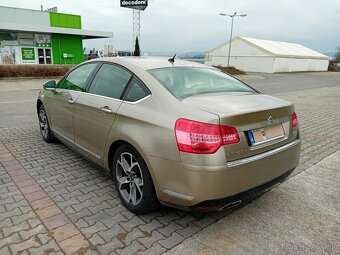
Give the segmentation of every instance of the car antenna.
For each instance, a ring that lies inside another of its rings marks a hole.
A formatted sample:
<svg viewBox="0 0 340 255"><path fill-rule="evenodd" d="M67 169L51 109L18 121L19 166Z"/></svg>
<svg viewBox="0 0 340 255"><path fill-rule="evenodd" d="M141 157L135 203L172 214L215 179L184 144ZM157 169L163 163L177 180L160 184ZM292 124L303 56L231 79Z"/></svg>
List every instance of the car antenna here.
<svg viewBox="0 0 340 255"><path fill-rule="evenodd" d="M168 59L169 62L174 63L175 61L176 53L173 57Z"/></svg>

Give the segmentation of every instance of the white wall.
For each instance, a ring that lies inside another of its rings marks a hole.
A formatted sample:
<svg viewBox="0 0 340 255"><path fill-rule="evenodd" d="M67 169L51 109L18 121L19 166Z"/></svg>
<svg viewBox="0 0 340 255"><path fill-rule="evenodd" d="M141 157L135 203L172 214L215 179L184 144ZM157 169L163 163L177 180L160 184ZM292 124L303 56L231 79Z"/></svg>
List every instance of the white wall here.
<svg viewBox="0 0 340 255"><path fill-rule="evenodd" d="M265 51L256 46L247 43L237 37L233 39L232 44L230 62L230 66L233 66L241 70L249 72L261 72L265 73L286 72L309 71L327 71L328 67L328 60L301 58L296 58L276 57L268 52ZM211 51L206 55L205 64L216 66L227 66L228 60L228 55L229 45L228 43Z"/></svg>
<svg viewBox="0 0 340 255"><path fill-rule="evenodd" d="M22 24L26 24L44 26L50 26L50 17L48 12L36 11L31 10L19 9L7 7L0 7L0 29L1 27L1 23L9 23Z"/></svg>
<svg viewBox="0 0 340 255"><path fill-rule="evenodd" d="M301 58L275 58L274 62L274 66L273 68L274 72L289 72L308 71L327 71L329 62L328 60Z"/></svg>
<svg viewBox="0 0 340 255"><path fill-rule="evenodd" d="M271 55L258 48L257 47L244 42L241 38L234 38L232 42L230 62L230 65L242 70L250 72L260 72L273 73L273 59ZM228 43L208 53L206 57L205 64L209 65L218 66L227 66L228 58L229 45Z"/></svg>
<svg viewBox="0 0 340 255"><path fill-rule="evenodd" d="M230 66L234 66L238 69L248 72L254 72L273 73L273 67L274 61L273 57L231 57L230 60ZM228 57L224 57L212 56L210 61L205 61L205 64L209 65L218 66L227 66Z"/></svg>
<svg viewBox="0 0 340 255"><path fill-rule="evenodd" d="M231 52L230 56L269 56L271 55L267 53L256 47L244 42L243 40L238 38L234 38L232 42ZM215 56L220 56L220 57L224 56L228 56L229 52L229 43L228 43L210 52L209 54Z"/></svg>

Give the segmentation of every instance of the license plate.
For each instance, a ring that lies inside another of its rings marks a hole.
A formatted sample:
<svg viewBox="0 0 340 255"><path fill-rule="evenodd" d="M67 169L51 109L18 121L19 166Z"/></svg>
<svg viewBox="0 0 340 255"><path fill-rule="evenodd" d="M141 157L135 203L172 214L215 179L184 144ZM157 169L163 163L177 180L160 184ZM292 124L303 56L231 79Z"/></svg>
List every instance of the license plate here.
<svg viewBox="0 0 340 255"><path fill-rule="evenodd" d="M276 125L264 128L253 130L249 130L248 133L249 138L251 143L251 145L257 144L268 141L280 138L284 136L284 131L282 125L283 124L280 124Z"/></svg>

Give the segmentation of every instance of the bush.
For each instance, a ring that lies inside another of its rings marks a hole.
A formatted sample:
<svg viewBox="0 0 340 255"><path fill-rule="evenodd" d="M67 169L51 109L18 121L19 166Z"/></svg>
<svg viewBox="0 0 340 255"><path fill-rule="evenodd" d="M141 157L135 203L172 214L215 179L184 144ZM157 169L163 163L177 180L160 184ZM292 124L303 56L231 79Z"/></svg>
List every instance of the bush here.
<svg viewBox="0 0 340 255"><path fill-rule="evenodd" d="M214 67L219 69L223 72L231 75L243 75L247 73L234 67L226 67L218 66L214 66Z"/></svg>
<svg viewBox="0 0 340 255"><path fill-rule="evenodd" d="M68 71L74 67L76 65L39 65L35 64L33 65L0 65L0 78L11 77L48 77L61 76L65 75Z"/></svg>

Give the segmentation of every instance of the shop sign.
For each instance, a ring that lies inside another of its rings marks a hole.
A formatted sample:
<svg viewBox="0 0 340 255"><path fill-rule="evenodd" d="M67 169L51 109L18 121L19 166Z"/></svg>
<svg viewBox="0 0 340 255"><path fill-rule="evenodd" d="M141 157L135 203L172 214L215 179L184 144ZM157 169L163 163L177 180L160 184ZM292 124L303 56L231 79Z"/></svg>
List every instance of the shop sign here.
<svg viewBox="0 0 340 255"><path fill-rule="evenodd" d="M35 48L31 48L23 47L21 48L22 62L25 63L36 63L35 50Z"/></svg>
<svg viewBox="0 0 340 255"><path fill-rule="evenodd" d="M51 47L51 36L48 34L35 34L35 43L36 41L35 45L38 47Z"/></svg>
<svg viewBox="0 0 340 255"><path fill-rule="evenodd" d="M36 43L36 46L39 47L51 47L51 44L49 43Z"/></svg>
<svg viewBox="0 0 340 255"><path fill-rule="evenodd" d="M123 7L135 9L144 10L146 9L148 5L148 1L146 0L121 0L120 2L120 6Z"/></svg>

